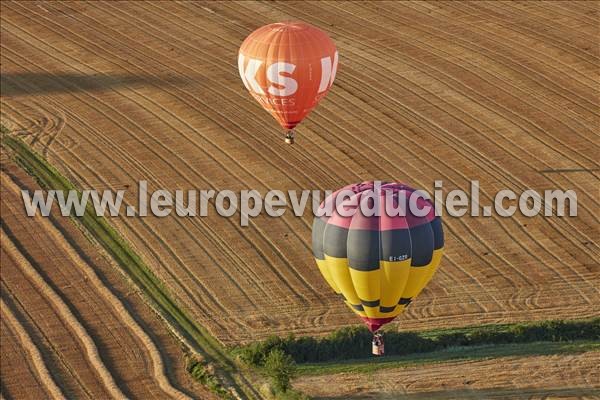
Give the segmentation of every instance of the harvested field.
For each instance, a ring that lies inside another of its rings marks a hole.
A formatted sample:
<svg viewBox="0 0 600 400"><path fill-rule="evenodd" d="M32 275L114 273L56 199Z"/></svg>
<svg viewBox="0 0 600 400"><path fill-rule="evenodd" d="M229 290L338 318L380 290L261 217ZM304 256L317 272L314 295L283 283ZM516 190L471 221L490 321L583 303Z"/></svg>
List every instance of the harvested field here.
<svg viewBox="0 0 600 400"><path fill-rule="evenodd" d="M598 237L599 123L599 2L349 3L166 3L160 2L88 3L2 3L2 121L11 131L25 139L82 189L129 189L124 203L135 206L138 180L148 180L150 189L280 189L334 189L349 183L369 179L398 180L433 191L433 180L443 180L445 193L455 188L469 189L470 179L480 180L482 205L493 205L493 196L499 189L574 189L578 196L578 216L571 218L516 217L445 218L446 256L436 277L398 322L403 330L484 323L598 316L600 278ZM274 333L320 334L358 321L330 291L314 266L310 248L311 213L297 219L289 209L283 218L258 217L246 228L239 227L239 219L223 219L212 209L204 218L115 218L111 220L194 317L225 344L245 342ZM340 67L331 93L298 129L297 144L285 146L276 123L250 98L238 76L236 58L241 41L260 24L298 18L326 30L339 47Z"/></svg>
<svg viewBox="0 0 600 400"><path fill-rule="evenodd" d="M32 179L3 156L1 181L2 227L2 271L1 280L2 312L2 366L1 370L2 394L6 399L37 398L174 398L213 398L210 394L186 374L182 349L160 320L125 281L116 268L76 227L68 218L28 218L23 211L20 189L39 189Z"/></svg>
<svg viewBox="0 0 600 400"><path fill-rule="evenodd" d="M302 377L294 385L317 399L446 399L450 398L463 399L593 399L600 395L600 353L596 351L573 355L535 356L527 357L508 357L477 361L465 361L435 364L404 368L380 370L371 375L346 373L330 375Z"/></svg>

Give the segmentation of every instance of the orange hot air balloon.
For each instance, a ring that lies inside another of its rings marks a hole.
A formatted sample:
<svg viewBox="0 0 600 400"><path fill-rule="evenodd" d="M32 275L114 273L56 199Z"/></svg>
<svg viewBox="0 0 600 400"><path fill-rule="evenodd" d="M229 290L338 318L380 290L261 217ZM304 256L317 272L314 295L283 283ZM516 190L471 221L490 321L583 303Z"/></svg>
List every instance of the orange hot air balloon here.
<svg viewBox="0 0 600 400"><path fill-rule="evenodd" d="M247 37L239 49L238 64L240 75L246 87L252 95L280 124L286 131L286 143L293 143L294 133L293 129L301 122L328 92L335 78L338 61L338 53L333 42L326 33L304 22L281 22L264 26L256 30Z"/></svg>

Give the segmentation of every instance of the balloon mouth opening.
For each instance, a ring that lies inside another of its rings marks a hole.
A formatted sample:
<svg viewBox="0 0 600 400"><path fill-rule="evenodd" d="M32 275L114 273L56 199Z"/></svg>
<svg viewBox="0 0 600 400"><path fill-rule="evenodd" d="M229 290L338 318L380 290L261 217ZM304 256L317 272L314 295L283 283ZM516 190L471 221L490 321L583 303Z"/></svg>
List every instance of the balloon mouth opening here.
<svg viewBox="0 0 600 400"><path fill-rule="evenodd" d="M369 330L370 332L374 333L378 330L385 324L391 322L394 318L395 317L385 318L377 318L361 317L361 318Z"/></svg>
<svg viewBox="0 0 600 400"><path fill-rule="evenodd" d="M280 123L283 129L288 130L292 130L301 122L299 121L290 121L288 122Z"/></svg>

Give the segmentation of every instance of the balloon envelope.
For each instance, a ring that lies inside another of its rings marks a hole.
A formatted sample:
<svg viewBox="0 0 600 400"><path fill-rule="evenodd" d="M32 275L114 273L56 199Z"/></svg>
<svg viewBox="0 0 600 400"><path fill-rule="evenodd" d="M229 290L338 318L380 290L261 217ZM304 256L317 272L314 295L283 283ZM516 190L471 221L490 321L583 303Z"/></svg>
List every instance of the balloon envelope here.
<svg viewBox="0 0 600 400"><path fill-rule="evenodd" d="M334 80L337 71L338 55L335 45L326 33L308 24L301 22L281 22L264 26L251 33L242 44L238 56L238 64L240 75L246 87L263 108L272 114L284 129L291 130L302 121L328 92Z"/></svg>
<svg viewBox="0 0 600 400"><path fill-rule="evenodd" d="M341 295L352 311L358 314L371 331L375 331L398 316L423 289L431 279L439 264L443 253L444 241L441 219L435 215L434 207L431 201L421 198L416 201L417 211L413 213L410 207L410 196L415 190L401 183L384 183L377 191L373 182L365 182L343 188L329 196L321 206L321 210L332 209L331 216L314 217L312 233L312 248L319 270L327 282L337 294ZM365 202L371 206L371 210L379 210L378 214L369 216L358 209L350 216L341 215ZM345 196L341 208L336 208L336 201L340 201L340 196ZM404 215L389 216L395 210L403 210ZM430 210L425 213L427 205Z"/></svg>

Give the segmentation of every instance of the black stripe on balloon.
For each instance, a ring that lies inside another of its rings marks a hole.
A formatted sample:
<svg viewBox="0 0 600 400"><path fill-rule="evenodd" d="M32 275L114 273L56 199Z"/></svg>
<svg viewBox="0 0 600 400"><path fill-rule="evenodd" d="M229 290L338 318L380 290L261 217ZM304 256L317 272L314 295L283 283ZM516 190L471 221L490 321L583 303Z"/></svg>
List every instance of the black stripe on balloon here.
<svg viewBox="0 0 600 400"><path fill-rule="evenodd" d="M398 305L403 305L407 306L408 305L412 302L412 298L400 298Z"/></svg>
<svg viewBox="0 0 600 400"><path fill-rule="evenodd" d="M420 225L410 228L411 245L412 255L411 266L418 267L427 266L431 261L434 248L434 239L432 227L430 223Z"/></svg>
<svg viewBox="0 0 600 400"><path fill-rule="evenodd" d="M396 306L387 307L383 306L380 306L379 311L383 313L388 313L393 312L396 308Z"/></svg>
<svg viewBox="0 0 600 400"><path fill-rule="evenodd" d="M363 306L372 307L378 307L380 304L380 300L378 300L370 301L360 299L361 303Z"/></svg>
<svg viewBox="0 0 600 400"><path fill-rule="evenodd" d="M432 259L433 250L443 248L444 242L441 219L437 217L431 223L427 223L407 229L399 229L384 231L373 231L361 229L349 229L330 224L323 219L315 218L313 225L312 245L315 258L324 259L325 254L338 258L347 258L349 267L361 271L371 271L379 269L379 261L400 261L411 259L411 266L420 267L429 265Z"/></svg>
<svg viewBox="0 0 600 400"><path fill-rule="evenodd" d="M323 260L325 259L324 255L323 240L324 231L326 226L326 221L318 217L315 217L313 222L312 233L312 246L313 254L316 259Z"/></svg>
<svg viewBox="0 0 600 400"><path fill-rule="evenodd" d="M361 304L356 305L352 304L351 303L351 307L356 310L359 311L364 311L363 305Z"/></svg>
<svg viewBox="0 0 600 400"><path fill-rule="evenodd" d="M398 261L403 261L411 258L412 254L410 233L408 229L395 229L393 230L381 231L380 245L381 247L381 260L393 262Z"/></svg>
<svg viewBox="0 0 600 400"><path fill-rule="evenodd" d="M430 224L432 228L434 240L434 249L440 249L444 247L444 236L443 232L442 221L440 217L438 215Z"/></svg>
<svg viewBox="0 0 600 400"><path fill-rule="evenodd" d="M323 249L324 253L331 257L342 258L347 258L347 247L348 229L344 228L331 224L326 224L323 234Z"/></svg>
<svg viewBox="0 0 600 400"><path fill-rule="evenodd" d="M350 229L348 233L347 243L348 251L348 264L350 268L362 271L371 271L379 269L380 245L380 233L381 232L361 229Z"/></svg>

